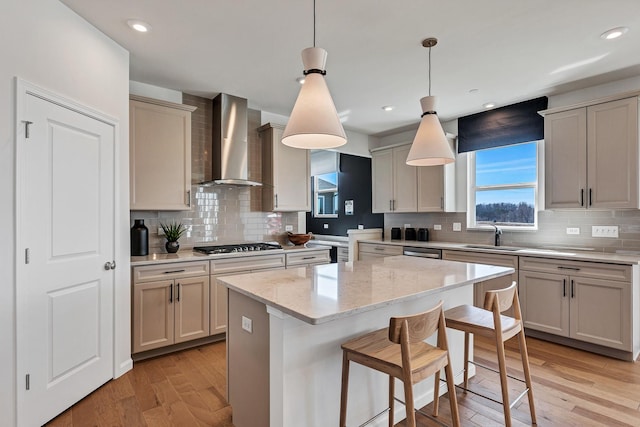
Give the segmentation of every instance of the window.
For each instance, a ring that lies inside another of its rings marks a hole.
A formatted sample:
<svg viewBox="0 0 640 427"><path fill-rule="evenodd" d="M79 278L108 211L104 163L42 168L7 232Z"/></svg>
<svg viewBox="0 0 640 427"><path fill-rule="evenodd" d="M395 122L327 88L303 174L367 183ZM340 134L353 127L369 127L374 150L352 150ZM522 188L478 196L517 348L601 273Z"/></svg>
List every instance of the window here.
<svg viewBox="0 0 640 427"><path fill-rule="evenodd" d="M467 219L467 228L483 228L489 225L495 224L507 229L516 230L537 230L537 219L539 192L539 177L542 175L539 170L539 160L541 156L542 143L535 141L469 152L469 185Z"/></svg>
<svg viewBox="0 0 640 427"><path fill-rule="evenodd" d="M314 176L314 217L338 217L338 176L337 172L333 172Z"/></svg>

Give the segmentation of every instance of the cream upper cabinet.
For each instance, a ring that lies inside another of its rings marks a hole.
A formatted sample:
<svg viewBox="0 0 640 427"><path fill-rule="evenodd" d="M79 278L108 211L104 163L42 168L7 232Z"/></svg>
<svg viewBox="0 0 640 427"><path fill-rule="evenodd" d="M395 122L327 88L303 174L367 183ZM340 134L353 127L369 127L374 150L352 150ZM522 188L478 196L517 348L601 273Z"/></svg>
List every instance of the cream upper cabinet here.
<svg viewBox="0 0 640 427"><path fill-rule="evenodd" d="M310 211L311 202L310 171L310 150L292 148L281 143L284 126L272 124L266 124L258 129L261 138L263 149L262 165L263 183L263 211Z"/></svg>
<svg viewBox="0 0 640 427"><path fill-rule="evenodd" d="M546 208L597 208L618 209L639 208L638 162L640 158L638 151L638 97L633 97L562 111L545 114L545 132Z"/></svg>
<svg viewBox="0 0 640 427"><path fill-rule="evenodd" d="M191 201L191 113L195 107L131 95L130 100L130 210L189 210Z"/></svg>
<svg viewBox="0 0 640 427"><path fill-rule="evenodd" d="M404 145L398 147L372 152L372 213L397 212L417 212L417 167L406 165L406 159L410 149L410 145Z"/></svg>

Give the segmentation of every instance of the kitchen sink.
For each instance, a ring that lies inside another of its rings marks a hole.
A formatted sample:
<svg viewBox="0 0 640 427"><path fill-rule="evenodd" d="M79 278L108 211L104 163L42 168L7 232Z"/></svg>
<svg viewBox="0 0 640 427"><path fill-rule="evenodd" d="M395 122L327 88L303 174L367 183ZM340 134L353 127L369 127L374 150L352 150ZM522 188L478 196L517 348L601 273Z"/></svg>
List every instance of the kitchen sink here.
<svg viewBox="0 0 640 427"><path fill-rule="evenodd" d="M496 250L499 251L513 252L521 250L522 248L513 247L501 246L483 245L477 244L467 244L463 247L475 249Z"/></svg>

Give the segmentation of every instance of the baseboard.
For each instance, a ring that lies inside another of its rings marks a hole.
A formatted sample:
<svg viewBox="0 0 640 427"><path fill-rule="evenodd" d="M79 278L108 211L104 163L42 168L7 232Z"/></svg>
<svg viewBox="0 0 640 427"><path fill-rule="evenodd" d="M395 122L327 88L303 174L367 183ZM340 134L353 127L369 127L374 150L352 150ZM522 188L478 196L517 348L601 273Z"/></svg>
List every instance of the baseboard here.
<svg viewBox="0 0 640 427"><path fill-rule="evenodd" d="M120 377L133 368L133 360L132 358L128 358L119 365L116 369L114 373L114 379Z"/></svg>
<svg viewBox="0 0 640 427"><path fill-rule="evenodd" d="M634 361L634 356L632 352L625 351L585 342L566 337L559 336L543 332L525 328L525 332L526 336L543 340L594 353L627 361Z"/></svg>
<svg viewBox="0 0 640 427"><path fill-rule="evenodd" d="M203 345L226 340L226 333L219 334L185 342L147 351L133 354L132 358L134 362L143 360L168 354L179 351L196 347Z"/></svg>

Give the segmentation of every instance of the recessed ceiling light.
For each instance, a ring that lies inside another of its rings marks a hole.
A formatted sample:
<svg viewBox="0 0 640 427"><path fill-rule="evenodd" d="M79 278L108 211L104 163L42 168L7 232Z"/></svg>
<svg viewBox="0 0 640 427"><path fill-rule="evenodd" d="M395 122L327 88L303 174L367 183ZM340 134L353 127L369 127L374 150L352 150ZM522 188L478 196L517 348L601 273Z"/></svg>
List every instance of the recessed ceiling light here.
<svg viewBox="0 0 640 427"><path fill-rule="evenodd" d="M601 38L606 40L610 40L618 38L622 36L626 33L628 32L629 28L625 27L617 27L606 31L600 35Z"/></svg>
<svg viewBox="0 0 640 427"><path fill-rule="evenodd" d="M127 23L129 27L139 32L148 32L151 30L151 26L148 24L142 21L136 20L128 20Z"/></svg>
<svg viewBox="0 0 640 427"><path fill-rule="evenodd" d="M476 93L480 90L476 88L472 88L474 89L470 89L469 92L470 93Z"/></svg>
<svg viewBox="0 0 640 427"><path fill-rule="evenodd" d="M305 81L305 77L299 77L295 79L299 84L303 85Z"/></svg>
<svg viewBox="0 0 640 427"><path fill-rule="evenodd" d="M388 105L382 107L383 110L389 112L387 111L392 111L394 108L394 106Z"/></svg>
<svg viewBox="0 0 640 427"><path fill-rule="evenodd" d="M495 103L489 102L484 104L483 103L483 107L487 109L489 109L495 107Z"/></svg>

